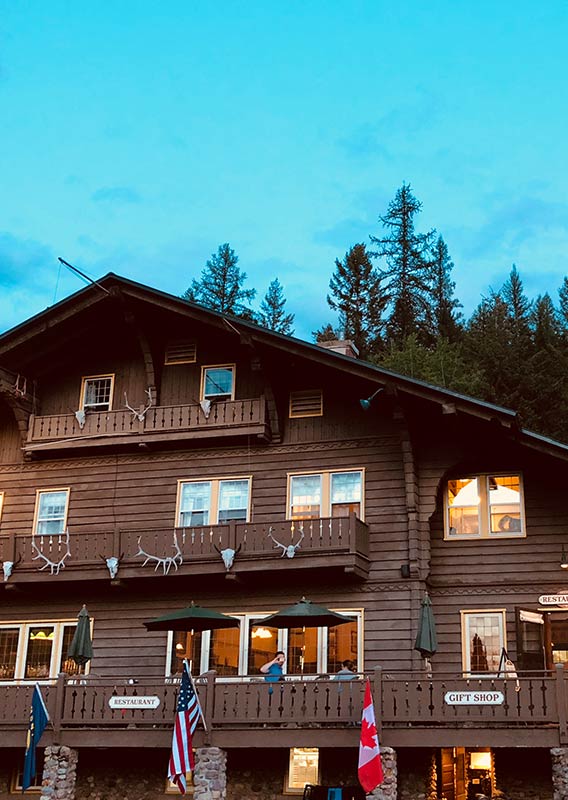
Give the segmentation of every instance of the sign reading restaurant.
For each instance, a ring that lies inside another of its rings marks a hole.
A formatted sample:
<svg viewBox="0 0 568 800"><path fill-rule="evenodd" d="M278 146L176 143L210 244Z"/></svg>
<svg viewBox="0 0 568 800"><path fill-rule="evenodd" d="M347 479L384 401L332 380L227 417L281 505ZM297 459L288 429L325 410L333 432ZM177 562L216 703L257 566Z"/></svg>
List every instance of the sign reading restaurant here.
<svg viewBox="0 0 568 800"><path fill-rule="evenodd" d="M448 705L501 705L504 701L504 696L502 692L498 691L451 691L444 694L444 702Z"/></svg>
<svg viewBox="0 0 568 800"><path fill-rule="evenodd" d="M114 710L118 709L122 710L145 709L156 709L160 704L160 698L157 696L113 696L108 700L109 707Z"/></svg>
<svg viewBox="0 0 568 800"><path fill-rule="evenodd" d="M543 606L556 605L568 606L568 593L561 594L541 595L538 600L539 604Z"/></svg>

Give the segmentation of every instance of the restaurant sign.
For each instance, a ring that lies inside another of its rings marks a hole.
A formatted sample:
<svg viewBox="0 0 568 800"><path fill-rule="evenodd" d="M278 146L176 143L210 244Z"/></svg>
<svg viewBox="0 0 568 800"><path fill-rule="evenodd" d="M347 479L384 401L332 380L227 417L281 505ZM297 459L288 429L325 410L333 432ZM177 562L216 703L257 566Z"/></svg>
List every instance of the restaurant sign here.
<svg viewBox="0 0 568 800"><path fill-rule="evenodd" d="M451 691L444 694L444 702L448 705L501 705L504 701L504 696L502 692L498 691Z"/></svg>
<svg viewBox="0 0 568 800"><path fill-rule="evenodd" d="M113 696L108 700L109 707L114 710L154 709L158 708L160 704L160 698L157 696Z"/></svg>
<svg viewBox="0 0 568 800"><path fill-rule="evenodd" d="M541 595L539 598L539 604L543 606L557 605L560 606L568 606L568 594L564 593L562 594Z"/></svg>

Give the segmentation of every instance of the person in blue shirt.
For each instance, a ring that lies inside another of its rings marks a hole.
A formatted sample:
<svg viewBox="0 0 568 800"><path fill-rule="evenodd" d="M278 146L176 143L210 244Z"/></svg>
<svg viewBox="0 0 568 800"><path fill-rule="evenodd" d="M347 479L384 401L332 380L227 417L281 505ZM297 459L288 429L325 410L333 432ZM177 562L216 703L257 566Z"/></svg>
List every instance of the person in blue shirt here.
<svg viewBox="0 0 568 800"><path fill-rule="evenodd" d="M285 661L285 653L282 651L278 651L273 659L260 667L260 672L265 674L265 680L269 682L276 682L284 679L283 676L283 668ZM270 693L272 693L272 687L270 687Z"/></svg>

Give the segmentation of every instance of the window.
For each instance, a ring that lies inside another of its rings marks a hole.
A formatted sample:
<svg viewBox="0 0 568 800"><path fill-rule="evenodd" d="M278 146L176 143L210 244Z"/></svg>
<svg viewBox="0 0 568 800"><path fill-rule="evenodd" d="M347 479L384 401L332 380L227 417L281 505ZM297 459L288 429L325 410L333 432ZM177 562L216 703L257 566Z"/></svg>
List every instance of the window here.
<svg viewBox="0 0 568 800"><path fill-rule="evenodd" d="M25 792L22 788L23 768L23 763L18 764L13 770L10 785L10 794L35 794L39 795L41 793L44 765L44 758L45 750L38 747L36 750L36 774L30 787Z"/></svg>
<svg viewBox="0 0 568 800"><path fill-rule="evenodd" d="M54 679L62 670L70 675L83 674L85 669L76 665L74 661L66 658L76 627L76 621L58 622L9 623L0 625L0 681L26 680L31 681Z"/></svg>
<svg viewBox="0 0 568 800"><path fill-rule="evenodd" d="M362 519L363 501L363 470L358 470L341 472L327 472L316 474L289 475L289 494L288 519L310 519L324 517L346 517L352 512Z"/></svg>
<svg viewBox="0 0 568 800"><path fill-rule="evenodd" d="M471 675L493 674L498 672L502 651L506 647L505 634L505 610L496 610L462 611L462 652L464 672Z"/></svg>
<svg viewBox="0 0 568 800"><path fill-rule="evenodd" d="M234 400L235 369L235 365L222 365L219 366L202 367L201 400Z"/></svg>
<svg viewBox="0 0 568 800"><path fill-rule="evenodd" d="M177 527L201 526L211 524L221 524L233 520L247 521L249 518L251 477L237 478L214 479L206 481L180 481L178 491L178 502Z"/></svg>
<svg viewBox="0 0 568 800"><path fill-rule="evenodd" d="M310 676L336 673L344 660L351 659L356 665L359 672L363 669L362 647L363 625L363 610L333 609L353 618L352 622L344 624L333 629L321 628L302 628L286 630L264 626L262 620L276 609L270 609L263 612L250 613L232 613L240 622L239 628L234 628L192 633L184 632L169 632L168 643L166 675L181 674L183 658L192 661L192 674L201 674L209 670L216 670L219 676L228 677L242 675L259 676L260 667L274 657L275 652L282 649L286 654L285 672L289 675Z"/></svg>
<svg viewBox="0 0 568 800"><path fill-rule="evenodd" d="M285 780L284 791L285 794L303 794L306 784L315 785L319 784L319 752L318 748L295 747L290 749L289 764L288 773Z"/></svg>
<svg viewBox="0 0 568 800"><path fill-rule="evenodd" d="M316 390L290 392L289 414L290 418L298 418L323 415L323 399L322 390Z"/></svg>
<svg viewBox="0 0 568 800"><path fill-rule="evenodd" d="M445 539L470 538L495 538L519 536L525 536L524 509L521 479L519 475L483 475L448 481L446 493Z"/></svg>
<svg viewBox="0 0 568 800"><path fill-rule="evenodd" d="M195 363L197 358L196 347L196 343L191 341L179 340L168 342L165 353L165 365L173 365L180 364Z"/></svg>
<svg viewBox="0 0 568 800"><path fill-rule="evenodd" d="M69 497L69 489L42 490L37 490L34 524L34 533L40 535L57 535L65 532L67 520L67 513Z"/></svg>
<svg viewBox="0 0 568 800"><path fill-rule="evenodd" d="M185 774L186 776L187 787L186 796L194 796L193 773L189 772ZM166 785L165 794L174 794L179 796L180 792L176 784L174 784L168 779L166 779Z"/></svg>
<svg viewBox="0 0 568 800"><path fill-rule="evenodd" d="M112 402L114 379L114 375L98 375L96 376L87 376L82 379L81 396L81 402L80 409L87 411L106 411L110 410L112 406Z"/></svg>

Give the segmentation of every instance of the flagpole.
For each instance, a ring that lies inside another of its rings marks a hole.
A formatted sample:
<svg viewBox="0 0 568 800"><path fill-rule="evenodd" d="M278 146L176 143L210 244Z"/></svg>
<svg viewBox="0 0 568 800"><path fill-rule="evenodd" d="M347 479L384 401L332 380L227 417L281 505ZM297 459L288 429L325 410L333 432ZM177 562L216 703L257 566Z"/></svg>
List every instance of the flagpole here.
<svg viewBox="0 0 568 800"><path fill-rule="evenodd" d="M203 712L200 702L199 698L193 679L190 669L188 660L184 658L184 666L187 670L190 678L190 680L193 685L199 711L205 732L208 733L208 730Z"/></svg>

